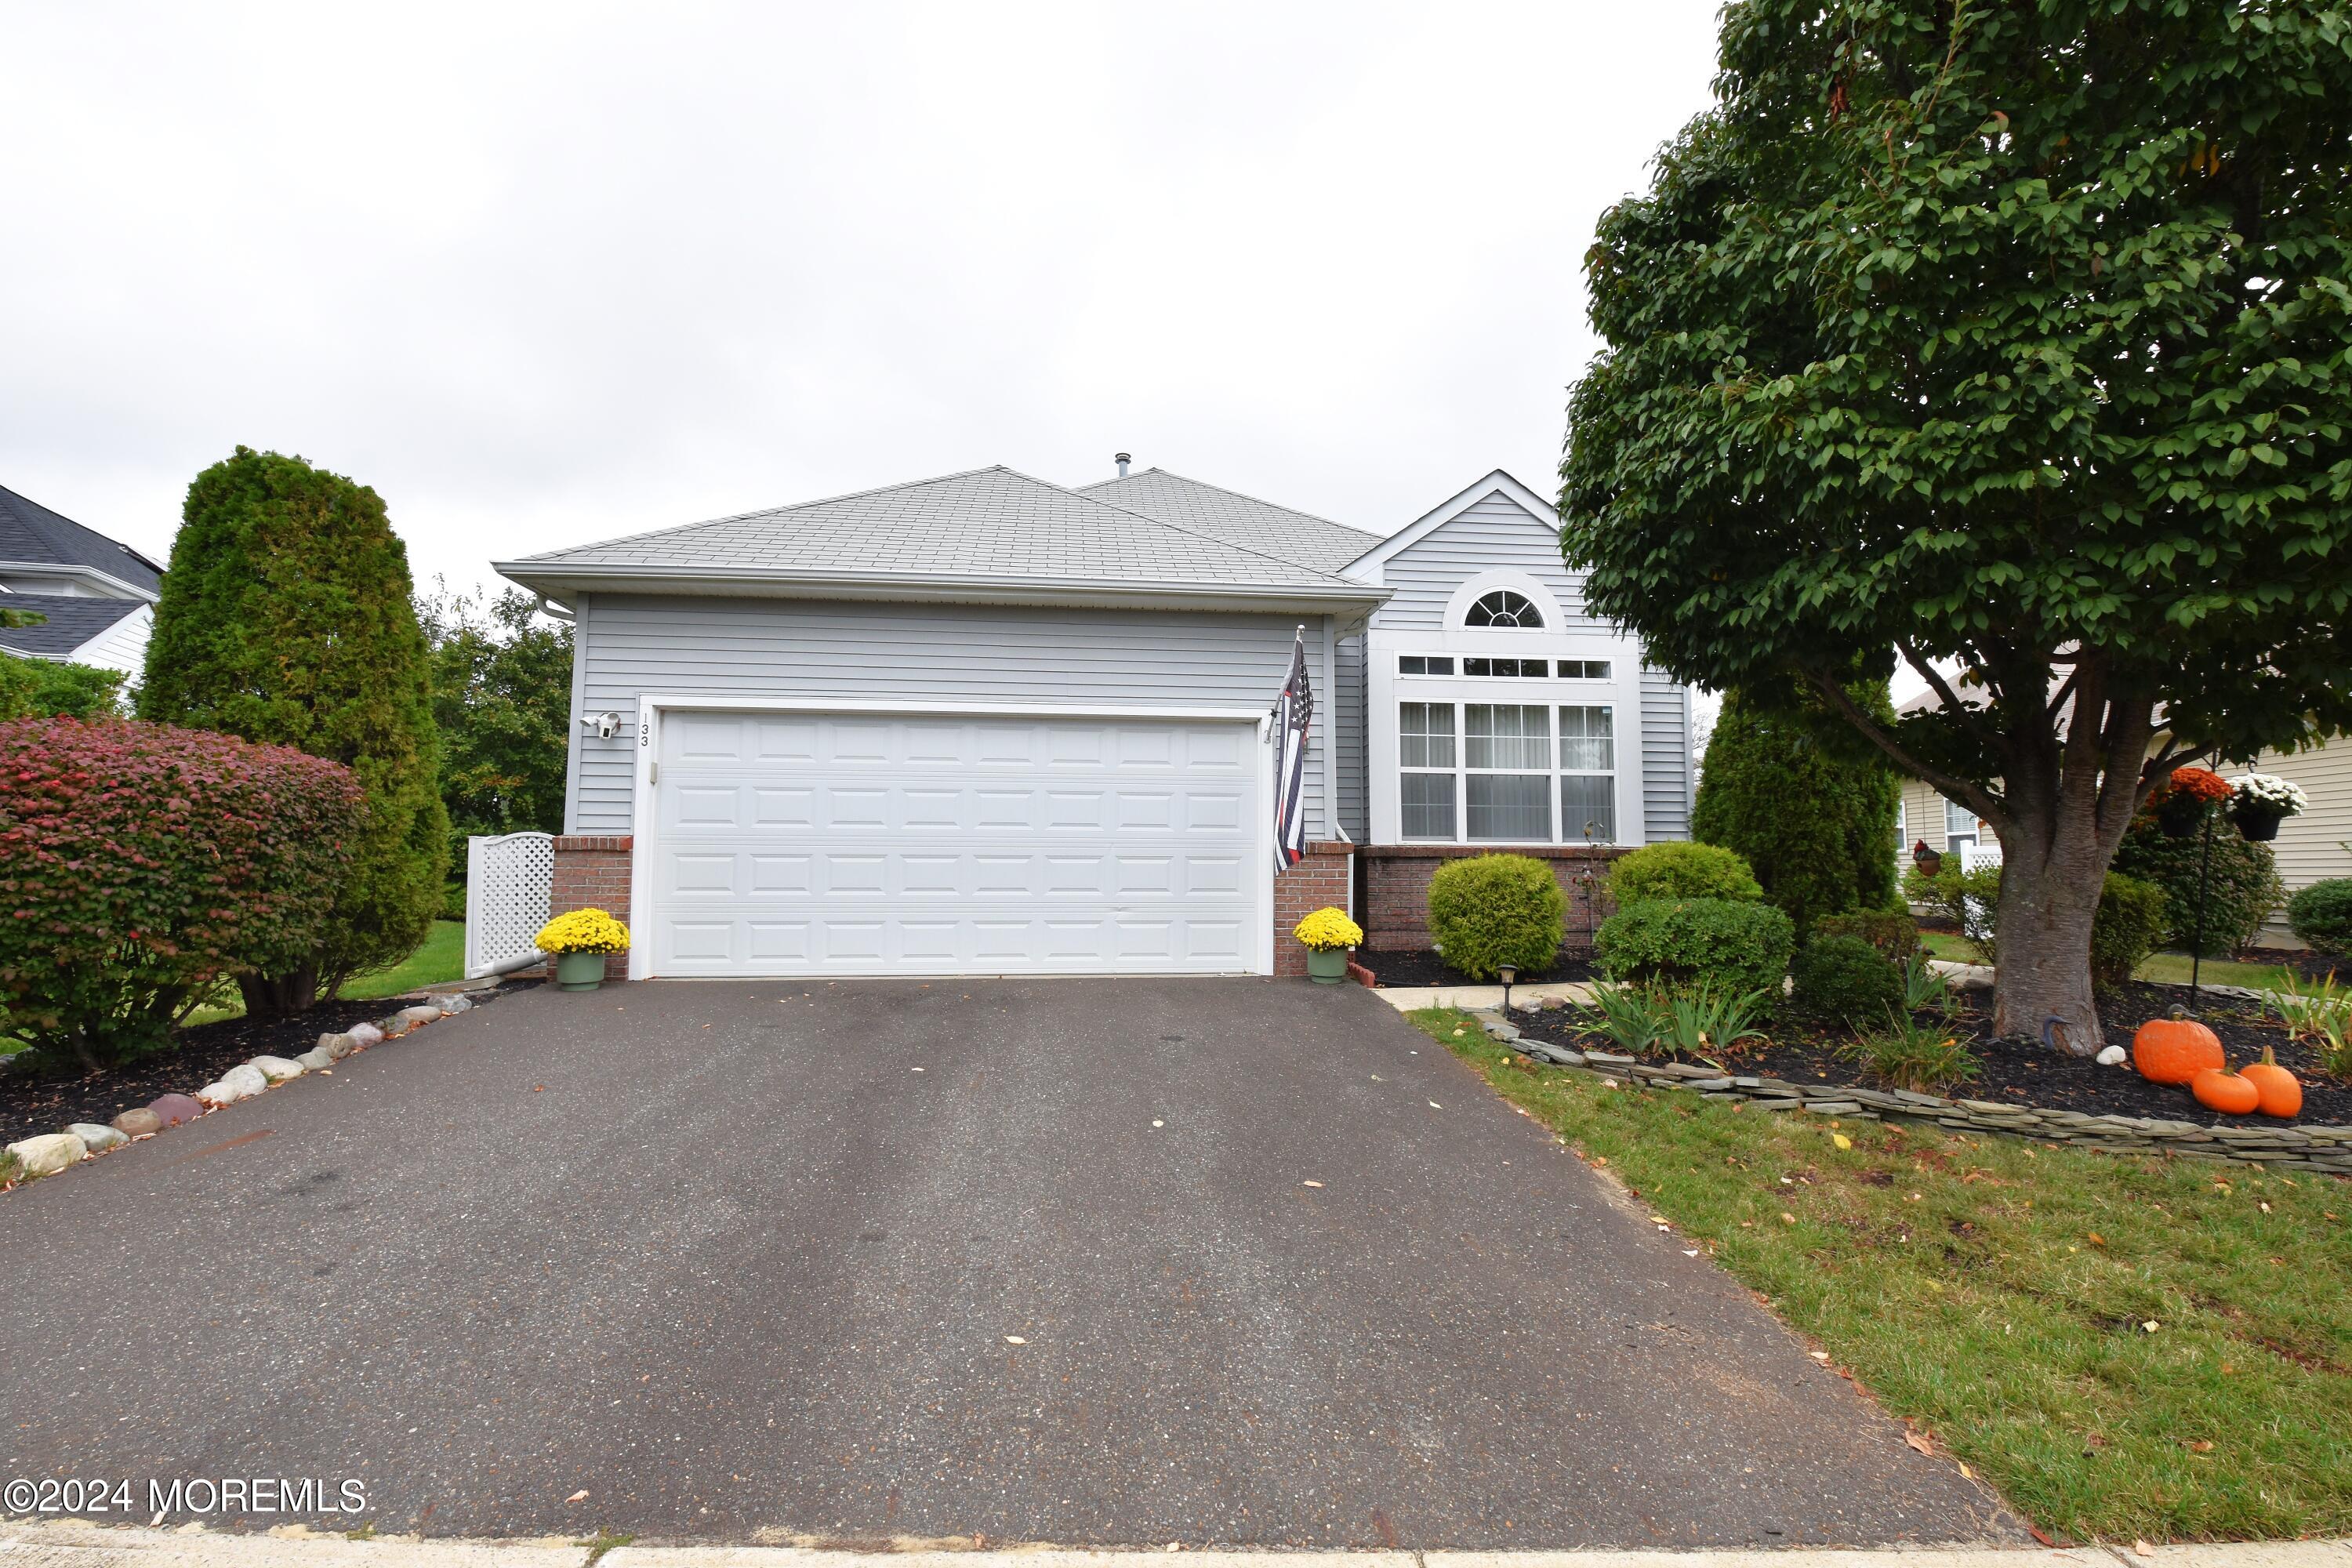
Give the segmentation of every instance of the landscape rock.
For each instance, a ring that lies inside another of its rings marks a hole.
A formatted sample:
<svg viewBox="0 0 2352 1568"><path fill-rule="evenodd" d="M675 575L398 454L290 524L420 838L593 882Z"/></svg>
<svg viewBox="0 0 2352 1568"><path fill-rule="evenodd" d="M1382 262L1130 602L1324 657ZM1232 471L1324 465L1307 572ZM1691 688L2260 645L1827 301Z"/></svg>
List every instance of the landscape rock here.
<svg viewBox="0 0 2352 1568"><path fill-rule="evenodd" d="M2098 1053L2095 1059L2099 1065L2115 1066L2123 1064L2126 1060L2127 1053L2122 1045L2108 1045Z"/></svg>
<svg viewBox="0 0 2352 1568"><path fill-rule="evenodd" d="M66 1131L81 1140L89 1152L96 1153L126 1144L130 1140L123 1132L110 1126L84 1122L70 1123Z"/></svg>
<svg viewBox="0 0 2352 1568"><path fill-rule="evenodd" d="M300 1076L304 1069L299 1064L289 1058L271 1055L262 1055L252 1058L247 1065L256 1069L271 1083L281 1081Z"/></svg>
<svg viewBox="0 0 2352 1568"><path fill-rule="evenodd" d="M149 1108L134 1108L121 1113L112 1119L111 1126L128 1137L133 1138L159 1133L165 1125L158 1112Z"/></svg>
<svg viewBox="0 0 2352 1568"><path fill-rule="evenodd" d="M457 1015L470 1010L474 1005L473 1001L467 995L460 994L443 998L442 1005L445 1015Z"/></svg>
<svg viewBox="0 0 2352 1568"><path fill-rule="evenodd" d="M352 1026L345 1033L362 1047L380 1043L386 1037L383 1030L373 1023L362 1022Z"/></svg>
<svg viewBox="0 0 2352 1568"><path fill-rule="evenodd" d="M293 1059L307 1071L331 1068L340 1058L331 1053L328 1047L320 1044Z"/></svg>
<svg viewBox="0 0 2352 1568"><path fill-rule="evenodd" d="M374 1027L380 1039L398 1038L409 1032L415 1026L414 1020L410 1019L404 1012L382 1019Z"/></svg>
<svg viewBox="0 0 2352 1568"><path fill-rule="evenodd" d="M443 1009L436 1004L419 1004L403 1009L394 1016L412 1027L437 1021L443 1015Z"/></svg>
<svg viewBox="0 0 2352 1568"><path fill-rule="evenodd" d="M219 1079L197 1091L197 1098L216 1105L234 1103L264 1092L269 1086L269 1081L260 1069L249 1063L232 1068Z"/></svg>
<svg viewBox="0 0 2352 1568"><path fill-rule="evenodd" d="M204 1114L205 1108L198 1100L185 1094L167 1093L152 1101L146 1109L155 1116L163 1128L168 1128L194 1119Z"/></svg>
<svg viewBox="0 0 2352 1568"><path fill-rule="evenodd" d="M314 1050L326 1052L331 1060L339 1060L362 1047L362 1043L354 1034L331 1032L320 1035Z"/></svg>
<svg viewBox="0 0 2352 1568"><path fill-rule="evenodd" d="M28 1177L40 1177L57 1173L84 1157L88 1151L81 1139L69 1131L37 1136L6 1145L6 1152L15 1157Z"/></svg>

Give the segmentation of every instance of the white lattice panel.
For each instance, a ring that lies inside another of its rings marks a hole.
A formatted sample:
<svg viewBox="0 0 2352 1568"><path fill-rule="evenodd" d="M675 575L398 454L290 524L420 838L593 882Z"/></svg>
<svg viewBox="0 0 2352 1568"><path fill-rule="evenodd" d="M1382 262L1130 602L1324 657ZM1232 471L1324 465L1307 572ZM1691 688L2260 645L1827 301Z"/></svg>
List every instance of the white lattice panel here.
<svg viewBox="0 0 2352 1568"><path fill-rule="evenodd" d="M1961 846L1961 860L1963 872L1971 873L1982 867L2000 867L2003 860L2001 846L1998 842L1988 845L1972 844Z"/></svg>
<svg viewBox="0 0 2352 1568"><path fill-rule="evenodd" d="M499 973L541 960L532 941L550 917L553 855L552 836L536 831L490 837L469 837L466 937L466 976L470 979Z"/></svg>

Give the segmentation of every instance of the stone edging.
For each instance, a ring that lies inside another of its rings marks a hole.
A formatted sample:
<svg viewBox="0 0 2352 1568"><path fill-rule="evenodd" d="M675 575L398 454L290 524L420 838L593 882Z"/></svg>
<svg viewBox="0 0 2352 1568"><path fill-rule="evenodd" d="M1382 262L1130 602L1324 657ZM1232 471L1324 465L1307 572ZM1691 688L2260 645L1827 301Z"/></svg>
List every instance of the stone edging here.
<svg viewBox="0 0 2352 1568"><path fill-rule="evenodd" d="M82 1161L147 1138L314 1071L328 1070L347 1056L496 999L501 993L494 980L489 985L425 999L376 1022L357 1024L347 1031L322 1033L313 1048L291 1058L265 1054L230 1069L190 1095L166 1093L145 1106L120 1113L108 1125L76 1121L60 1132L37 1135L7 1144L0 1163L0 1191L63 1171Z"/></svg>
<svg viewBox="0 0 2352 1568"><path fill-rule="evenodd" d="M1474 1012L1489 1037L1537 1059L1620 1082L1691 1090L1713 1100L1747 1100L1769 1110L1874 1120L1890 1118L1923 1121L1956 1130L2004 1134L2114 1152L2170 1152L2180 1157L2297 1168L2352 1178L2352 1126L2214 1127L2174 1121L2081 1112L1847 1086L1801 1084L1681 1063L1654 1064L1614 1053L1585 1051L1524 1038L1518 1027L1490 1010Z"/></svg>

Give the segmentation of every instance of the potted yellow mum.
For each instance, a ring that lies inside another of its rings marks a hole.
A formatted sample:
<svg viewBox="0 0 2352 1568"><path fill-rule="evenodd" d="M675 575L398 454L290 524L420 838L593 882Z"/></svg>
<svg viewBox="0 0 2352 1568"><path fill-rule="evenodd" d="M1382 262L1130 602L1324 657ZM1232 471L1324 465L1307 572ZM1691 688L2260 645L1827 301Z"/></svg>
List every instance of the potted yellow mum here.
<svg viewBox="0 0 2352 1568"><path fill-rule="evenodd" d="M1337 984L1346 979L1349 951L1361 944L1365 937L1361 928L1337 907L1325 907L1307 915L1294 929L1294 935L1308 950L1308 976L1318 984Z"/></svg>
<svg viewBox="0 0 2352 1568"><path fill-rule="evenodd" d="M628 950L631 939L626 926L602 909L587 908L558 915L542 926L533 943L541 951L555 955L558 987L564 991L593 991L601 985L606 954Z"/></svg>

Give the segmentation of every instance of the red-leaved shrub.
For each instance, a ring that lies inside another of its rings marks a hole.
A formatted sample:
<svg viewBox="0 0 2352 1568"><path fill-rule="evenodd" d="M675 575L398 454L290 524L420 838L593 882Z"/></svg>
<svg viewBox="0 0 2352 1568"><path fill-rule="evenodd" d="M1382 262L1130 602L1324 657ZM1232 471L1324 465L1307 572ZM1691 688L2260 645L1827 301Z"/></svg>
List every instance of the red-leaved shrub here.
<svg viewBox="0 0 2352 1568"><path fill-rule="evenodd" d="M224 734L131 721L26 719L0 724L0 1034L98 1068L163 1043L185 1003L223 977L290 964L314 946L360 823L363 795L347 768L289 748L250 743Z"/></svg>

